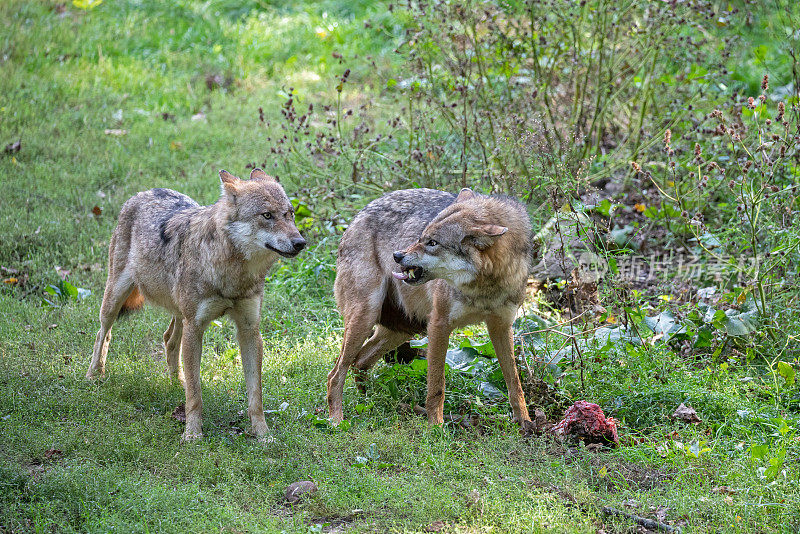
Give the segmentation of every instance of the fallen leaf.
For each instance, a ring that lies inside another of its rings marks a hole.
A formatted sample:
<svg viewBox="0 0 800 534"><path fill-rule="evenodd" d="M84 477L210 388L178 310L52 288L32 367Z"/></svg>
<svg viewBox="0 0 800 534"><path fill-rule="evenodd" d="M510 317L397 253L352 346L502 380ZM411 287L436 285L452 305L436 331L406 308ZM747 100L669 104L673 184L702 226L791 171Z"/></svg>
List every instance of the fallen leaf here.
<svg viewBox="0 0 800 534"><path fill-rule="evenodd" d="M102 213L102 208L100 208L100 207L96 205L92 208L92 212L95 217L99 217Z"/></svg>
<svg viewBox="0 0 800 534"><path fill-rule="evenodd" d="M104 199L106 196L106 192L105 194L102 190L98 190L96 194L98 198Z"/></svg>
<svg viewBox="0 0 800 534"><path fill-rule="evenodd" d="M182 423L186 423L185 403L180 403L174 410L171 415L173 418Z"/></svg>
<svg viewBox="0 0 800 534"><path fill-rule="evenodd" d="M3 280L3 283L8 284L13 284L17 283L18 280L19 279L11 277L13 278L8 278Z"/></svg>
<svg viewBox="0 0 800 534"><path fill-rule="evenodd" d="M59 326L56 324L51 324L46 327L50 330L57 328Z"/></svg>
<svg viewBox="0 0 800 534"><path fill-rule="evenodd" d="M423 529L427 532L440 532L445 526L444 522L442 521L435 521Z"/></svg>
<svg viewBox="0 0 800 534"><path fill-rule="evenodd" d="M20 151L21 147L21 138L17 141L12 143L7 144L4 148L4 153L6 154L10 154L15 153Z"/></svg>
<svg viewBox="0 0 800 534"><path fill-rule="evenodd" d="M712 492L721 494L734 495L738 493L737 491L732 489L727 486L720 486L712 488Z"/></svg>
<svg viewBox="0 0 800 534"><path fill-rule="evenodd" d="M182 150L183 146L182 142L176 141L172 141L169 146L170 150L175 151Z"/></svg>
<svg viewBox="0 0 800 534"><path fill-rule="evenodd" d="M194 121L202 121L206 120L206 115L201 111L191 116L191 120Z"/></svg>
<svg viewBox="0 0 800 534"><path fill-rule="evenodd" d="M104 132L107 135L119 137L123 136L128 134L130 132L128 130L120 129L105 129Z"/></svg>
<svg viewBox="0 0 800 534"><path fill-rule="evenodd" d="M55 270L60 278L65 281L67 278L71 273L71 271L67 269L63 268L59 266L55 266Z"/></svg>
<svg viewBox="0 0 800 534"><path fill-rule="evenodd" d="M646 210L646 206L645 205L641 203L638 203L634 205L634 209L638 212L641 213L645 211Z"/></svg>
<svg viewBox="0 0 800 534"><path fill-rule="evenodd" d="M691 423L697 423L702 422L693 408L689 407L682 403L679 406L672 415L673 418L676 419Z"/></svg>

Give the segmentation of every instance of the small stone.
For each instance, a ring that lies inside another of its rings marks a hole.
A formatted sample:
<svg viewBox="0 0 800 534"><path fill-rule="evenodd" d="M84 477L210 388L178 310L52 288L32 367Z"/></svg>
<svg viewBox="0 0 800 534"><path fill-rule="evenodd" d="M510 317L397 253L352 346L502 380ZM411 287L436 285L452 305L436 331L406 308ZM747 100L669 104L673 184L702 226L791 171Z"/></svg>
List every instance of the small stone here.
<svg viewBox="0 0 800 534"><path fill-rule="evenodd" d="M307 495L316 492L318 489L317 485L311 481L301 481L290 484L286 489L284 495L287 502L291 504L294 504L298 502Z"/></svg>
<svg viewBox="0 0 800 534"><path fill-rule="evenodd" d="M697 423L702 422L694 409L682 403L679 406L672 415L673 418L684 421L690 423Z"/></svg>

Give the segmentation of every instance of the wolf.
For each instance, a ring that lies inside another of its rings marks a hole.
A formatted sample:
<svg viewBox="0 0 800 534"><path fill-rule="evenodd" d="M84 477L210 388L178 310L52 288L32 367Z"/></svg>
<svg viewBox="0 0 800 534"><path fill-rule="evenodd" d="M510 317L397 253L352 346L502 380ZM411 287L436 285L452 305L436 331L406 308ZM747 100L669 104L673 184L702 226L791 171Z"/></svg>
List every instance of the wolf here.
<svg viewBox="0 0 800 534"><path fill-rule="evenodd" d="M100 326L86 378L104 375L111 328L120 313L140 308L145 300L164 308L173 316L163 337L168 373L184 383L186 426L183 441L202 438L202 407L200 369L203 334L210 322L227 313L236 324L248 399L248 412L252 433L263 442L269 438L262 403L261 376L263 345L259 327L266 273L279 257L294 258L307 244L295 226L293 207L280 184L261 169L253 169L249 179L241 179L224 170L220 170L221 194L215 205L202 206L187 196L169 189L158 188L139 193L124 203L109 245L108 275L100 312Z"/></svg>
<svg viewBox="0 0 800 534"><path fill-rule="evenodd" d="M340 354L327 379L327 400L331 422L336 425L343 420L343 389L348 368L353 367L361 378L384 353L394 349L418 333L428 332L426 413L430 424L442 424L445 384L445 359L450 334L455 329L480 322L485 322L505 379L514 418L524 426L530 420L514 358L512 324L523 301L528 274L532 263L532 230L526 210L519 202L507 197L480 195L465 187L458 195L431 189L395 190L370 203L356 215L340 241L334 290L336 302L344 321L344 335Z"/></svg>

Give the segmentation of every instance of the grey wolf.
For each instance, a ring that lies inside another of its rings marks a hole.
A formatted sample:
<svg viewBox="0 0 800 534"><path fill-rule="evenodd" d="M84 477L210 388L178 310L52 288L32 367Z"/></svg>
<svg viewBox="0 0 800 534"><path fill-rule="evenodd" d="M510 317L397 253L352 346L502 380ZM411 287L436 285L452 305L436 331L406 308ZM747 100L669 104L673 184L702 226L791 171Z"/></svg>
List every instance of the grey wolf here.
<svg viewBox="0 0 800 534"><path fill-rule="evenodd" d="M458 195L430 189L413 189L392 192L372 202L357 214L343 235L338 249L337 274L334 287L336 302L344 320L344 336L340 355L327 379L327 399L331 421L336 425L343 420L343 389L348 369L353 366L361 376L385 353L394 349L418 333L428 332L428 357L426 412L430 423L442 424L445 381L445 358L450 334L454 329L485 321L506 382L514 418L522 424L530 421L514 358L512 324L523 299L532 257L531 225L524 207L515 200L504 197L479 195L465 188Z"/></svg>
<svg viewBox="0 0 800 534"><path fill-rule="evenodd" d="M249 180L244 180L220 170L221 196L214 205L201 206L186 195L162 187L139 193L124 203L109 245L108 277L100 311L101 327L97 334L87 379L104 374L111 327L121 312L141 307L145 300L162 307L172 314L172 319L163 337L167 367L170 374L184 383L186 398L186 425L183 440L202 438L202 400L199 374L203 334L210 322L227 313L236 324L248 399L248 412L252 433L263 441L269 436L262 405L261 370L264 344L259 330L262 299L267 271L279 257L295 257L307 244L295 226L292 205L280 184L260 169L253 169ZM183 364L183 372L179 368L179 358Z"/></svg>

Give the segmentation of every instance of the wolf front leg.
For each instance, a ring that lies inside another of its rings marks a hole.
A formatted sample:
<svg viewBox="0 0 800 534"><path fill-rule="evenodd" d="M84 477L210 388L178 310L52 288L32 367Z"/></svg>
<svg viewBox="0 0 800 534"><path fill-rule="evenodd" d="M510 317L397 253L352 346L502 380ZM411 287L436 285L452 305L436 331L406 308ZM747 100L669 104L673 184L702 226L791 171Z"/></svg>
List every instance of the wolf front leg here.
<svg viewBox="0 0 800 534"><path fill-rule="evenodd" d="M429 423L439 425L443 424L443 413L445 386L445 362L449 339L452 329L446 316L438 316L435 309L433 315L429 323L427 332L429 341L427 353L428 366L427 373L427 384L426 409Z"/></svg>
<svg viewBox="0 0 800 534"><path fill-rule="evenodd" d="M197 325L192 319L184 318L183 323L183 333L181 345L181 356L183 360L184 376L184 384L186 399L185 409L186 419L186 427L181 441L189 441L202 438L202 403L200 377L200 365L202 350L202 339L205 325Z"/></svg>
<svg viewBox="0 0 800 534"><path fill-rule="evenodd" d="M259 330L260 318L261 298L244 300L231 310L230 314L237 326L237 336L240 348L242 364L248 397L248 413L252 433L261 441L267 441L269 437L269 431L265 420L262 397L262 380L263 340Z"/></svg>
<svg viewBox="0 0 800 534"><path fill-rule="evenodd" d="M513 334L512 325L507 319L500 317L491 317L486 321L488 332L500 365L508 391L514 418L524 427L525 422L530 420L524 396L517 369L513 351Z"/></svg>

